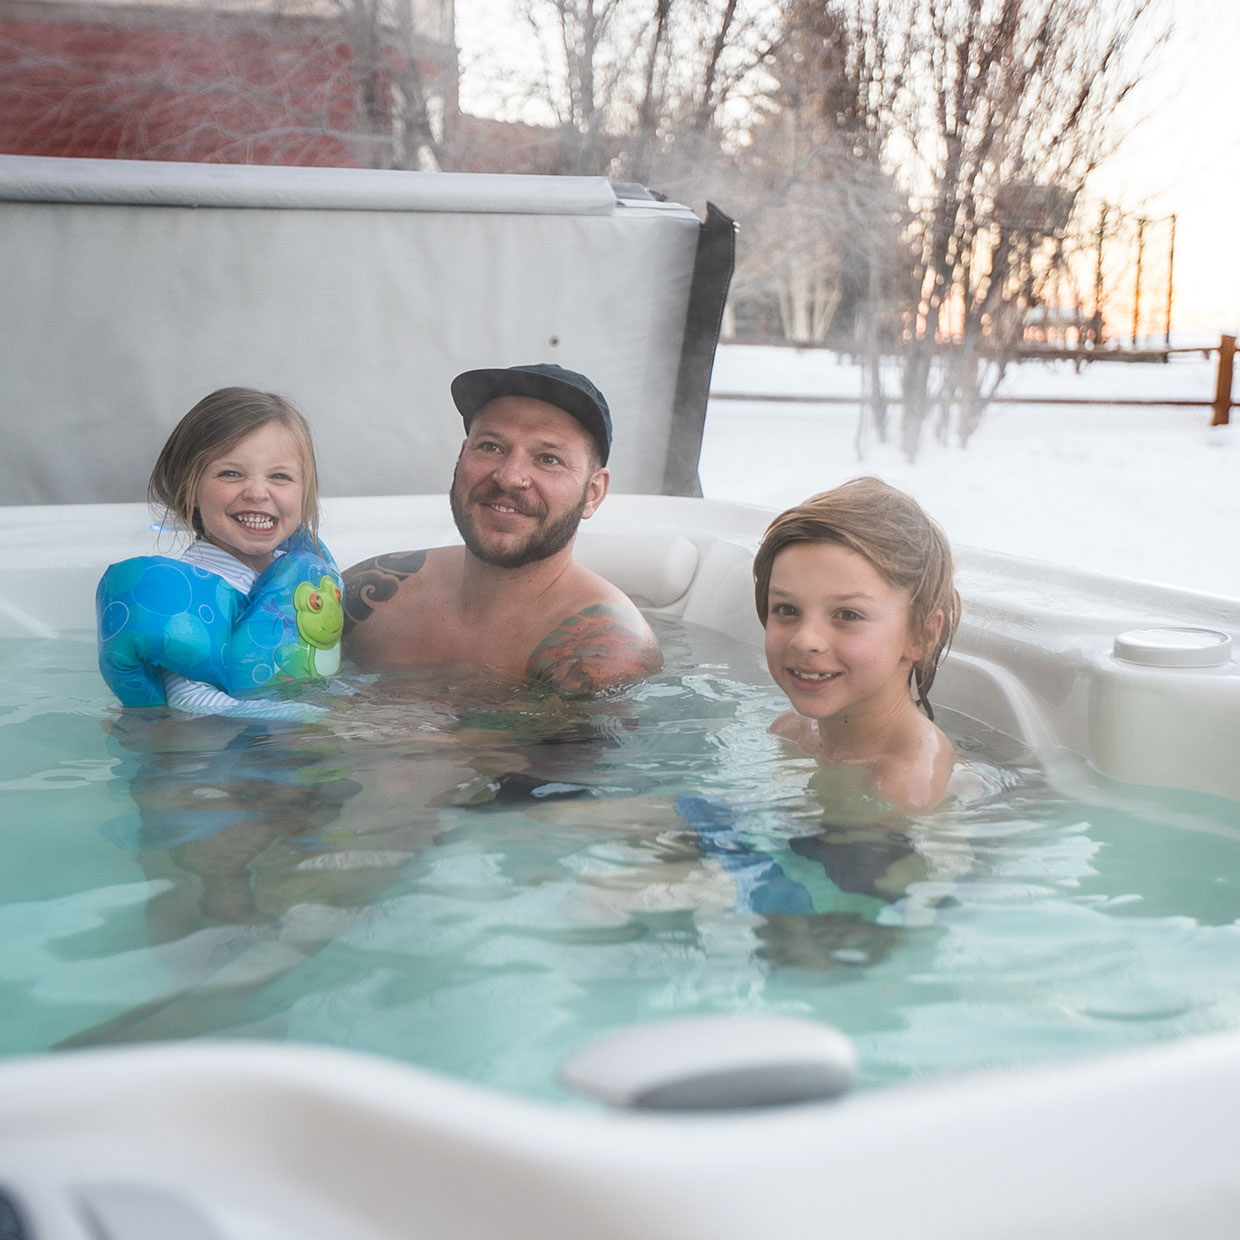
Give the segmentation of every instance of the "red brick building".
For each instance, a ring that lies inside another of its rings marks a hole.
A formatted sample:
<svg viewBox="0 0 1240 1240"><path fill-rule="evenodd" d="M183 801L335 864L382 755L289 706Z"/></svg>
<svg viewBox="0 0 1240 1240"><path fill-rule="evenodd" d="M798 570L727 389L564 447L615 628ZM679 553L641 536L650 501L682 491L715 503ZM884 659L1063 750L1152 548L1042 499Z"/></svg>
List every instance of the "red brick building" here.
<svg viewBox="0 0 1240 1240"><path fill-rule="evenodd" d="M413 36L390 25L359 26L335 6L293 14L271 8L227 9L203 3L88 4L46 0L0 0L0 152L59 156L338 166L436 166L457 111L457 66L451 0L417 0L418 27Z"/></svg>

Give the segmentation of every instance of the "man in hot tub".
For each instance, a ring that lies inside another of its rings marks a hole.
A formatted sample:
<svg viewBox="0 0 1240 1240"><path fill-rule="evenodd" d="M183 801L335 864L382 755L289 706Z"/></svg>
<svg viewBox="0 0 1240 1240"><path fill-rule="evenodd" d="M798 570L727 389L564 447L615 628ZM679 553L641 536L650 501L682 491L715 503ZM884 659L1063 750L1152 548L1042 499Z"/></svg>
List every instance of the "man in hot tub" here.
<svg viewBox="0 0 1240 1240"><path fill-rule="evenodd" d="M648 624L628 596L574 559L573 546L579 522L592 516L607 494L612 427L606 399L586 376L549 363L467 371L454 379L450 389L467 431L454 472L450 498L454 519L465 545L383 554L347 569L344 652L363 671L441 665L483 667L532 678L568 695L589 694L641 679L662 667L662 653Z"/></svg>

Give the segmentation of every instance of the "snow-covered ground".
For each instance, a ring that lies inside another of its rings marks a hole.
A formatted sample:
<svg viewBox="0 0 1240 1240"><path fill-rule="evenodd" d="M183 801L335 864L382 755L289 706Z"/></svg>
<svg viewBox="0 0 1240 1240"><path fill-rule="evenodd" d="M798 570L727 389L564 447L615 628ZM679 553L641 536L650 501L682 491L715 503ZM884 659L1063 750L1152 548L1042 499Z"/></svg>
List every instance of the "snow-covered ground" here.
<svg viewBox="0 0 1240 1240"><path fill-rule="evenodd" d="M894 443L880 443L867 431L858 452L858 406L781 404L717 399L721 393L857 394L862 388L859 370L825 351L723 345L716 361L700 474L706 496L781 508L859 474L873 474L913 494L956 543L1240 598L1240 409L1233 411L1231 427L1210 428L1210 408L993 405L967 448L941 443L928 432L916 462L909 463ZM1077 397L1154 396L1213 399L1215 362L1189 354L1164 365L1096 362L1076 370L1071 363L1028 363L1012 368L1001 389L1002 394Z"/></svg>

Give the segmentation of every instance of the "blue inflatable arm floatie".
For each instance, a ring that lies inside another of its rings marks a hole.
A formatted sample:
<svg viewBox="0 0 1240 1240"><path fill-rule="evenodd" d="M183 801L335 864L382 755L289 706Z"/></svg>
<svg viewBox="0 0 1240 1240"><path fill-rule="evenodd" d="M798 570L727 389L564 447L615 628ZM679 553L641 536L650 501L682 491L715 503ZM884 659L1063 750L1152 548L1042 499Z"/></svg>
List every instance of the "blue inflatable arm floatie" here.
<svg viewBox="0 0 1240 1240"><path fill-rule="evenodd" d="M164 705L161 668L237 696L280 682L332 675L338 670L343 619L341 578L327 550L299 530L246 595L209 570L189 562L161 557L138 557L108 566L96 592L100 674L125 706Z"/></svg>
<svg viewBox="0 0 1240 1240"><path fill-rule="evenodd" d="M230 691L241 694L277 682L298 681L334 675L339 669L343 620L343 590L341 576L324 548L321 554L307 550L290 550L274 561L255 583L249 602L233 629L229 663Z"/></svg>

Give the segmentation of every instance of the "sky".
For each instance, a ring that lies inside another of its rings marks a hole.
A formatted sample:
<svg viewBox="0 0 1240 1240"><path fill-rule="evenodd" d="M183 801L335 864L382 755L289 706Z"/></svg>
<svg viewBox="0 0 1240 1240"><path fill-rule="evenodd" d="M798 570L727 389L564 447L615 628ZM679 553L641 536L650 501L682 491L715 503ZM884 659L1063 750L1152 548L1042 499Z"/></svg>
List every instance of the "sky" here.
<svg viewBox="0 0 1240 1240"><path fill-rule="evenodd" d="M1235 222L1240 204L1240 74L1234 65L1240 42L1240 0L1156 0L1174 18L1171 36L1152 58L1149 74L1131 103L1131 120L1136 126L1124 147L1099 173L1092 191L1129 212L1160 220L1176 215L1173 330L1180 341L1216 340L1220 333L1240 330L1240 249L1235 240ZM461 50L463 104L467 110L486 112L486 84L476 67L483 55L509 48L513 57L529 57L531 50L513 23L513 0L456 0L457 40ZM1160 284L1165 281L1161 269L1155 277Z"/></svg>
<svg viewBox="0 0 1240 1240"><path fill-rule="evenodd" d="M1201 336L1240 329L1240 248L1236 244L1235 225L1240 204L1240 76L1235 65L1240 41L1240 4L1233 0L1167 0L1174 19L1171 36L1152 61L1151 72L1133 102L1136 127L1127 143L1098 177L1095 190L1132 211L1145 211L1153 218L1176 214L1175 289L1176 312L1172 327Z"/></svg>
<svg viewBox="0 0 1240 1240"><path fill-rule="evenodd" d="M913 495L942 526L953 543L1240 599L1240 410L1233 411L1234 425L1212 429L1207 408L993 405L966 449L928 435L915 463L868 432L857 447L858 414L856 406L787 404L721 399L725 393L856 393L861 389L858 370L827 351L725 345L718 351L699 473L705 496L782 509L860 474L873 474ZM1168 365L1091 362L1078 373L1070 363L1027 363L1012 368L1001 391L1013 394L1076 397L1154 396L1211 399L1215 363L1199 357L1179 357Z"/></svg>

